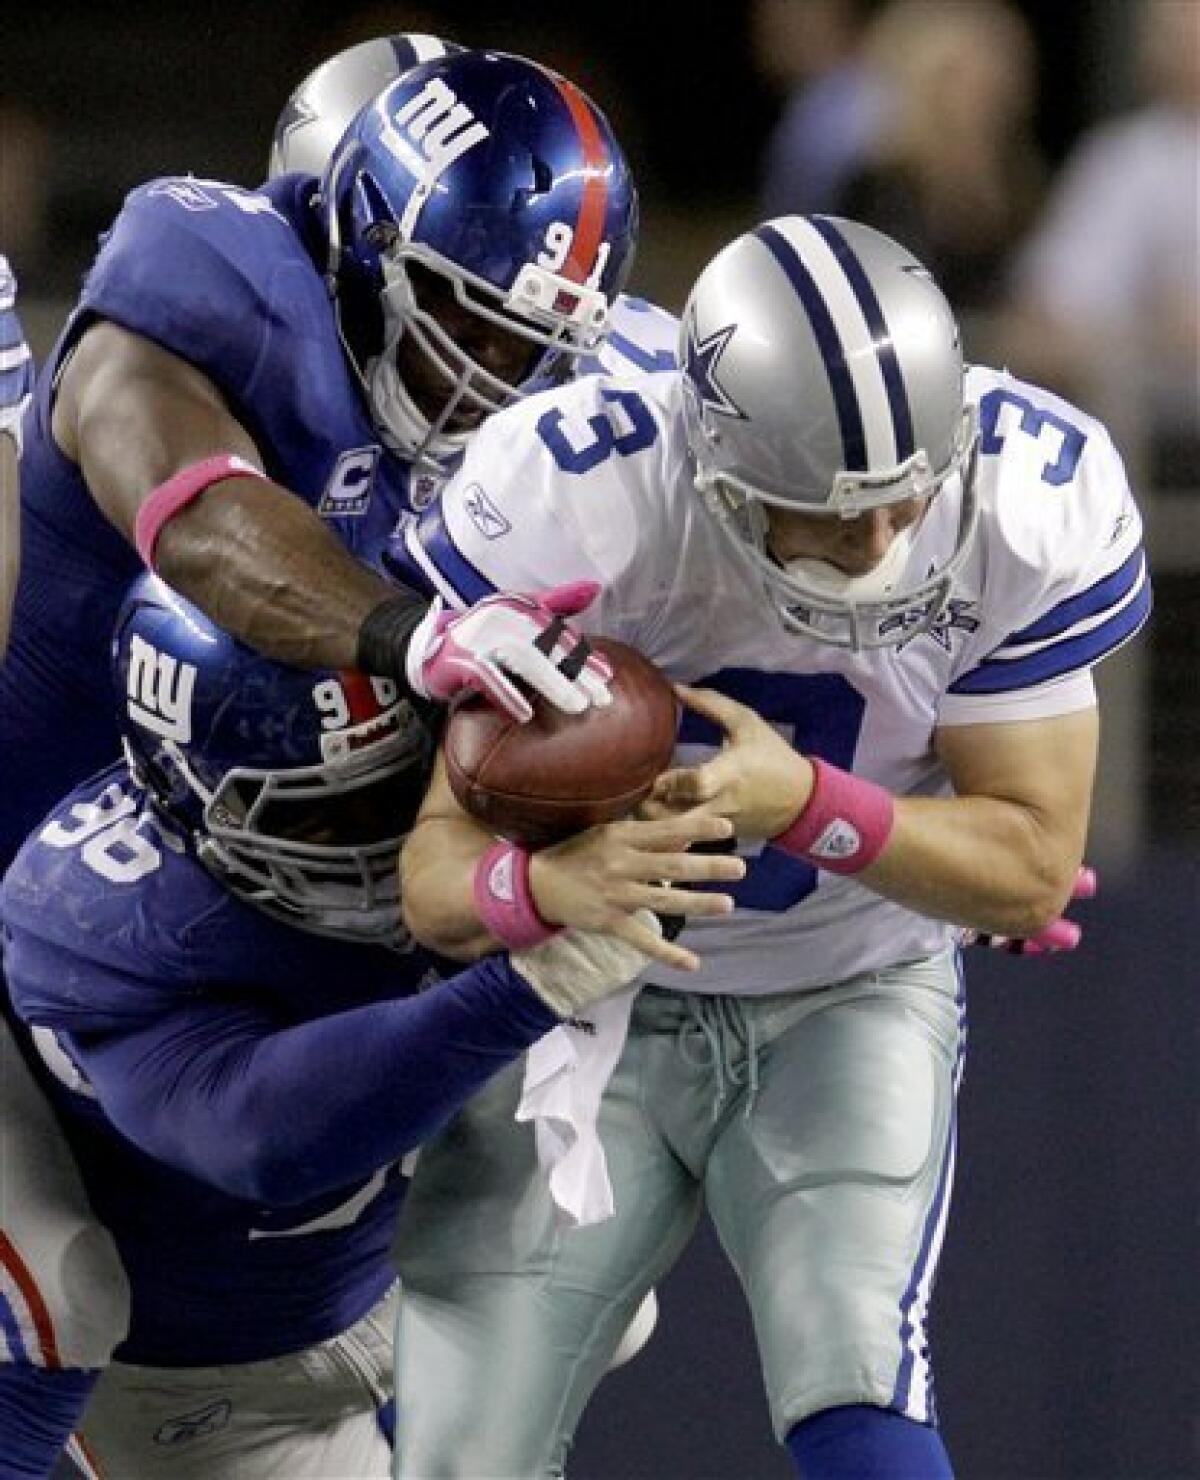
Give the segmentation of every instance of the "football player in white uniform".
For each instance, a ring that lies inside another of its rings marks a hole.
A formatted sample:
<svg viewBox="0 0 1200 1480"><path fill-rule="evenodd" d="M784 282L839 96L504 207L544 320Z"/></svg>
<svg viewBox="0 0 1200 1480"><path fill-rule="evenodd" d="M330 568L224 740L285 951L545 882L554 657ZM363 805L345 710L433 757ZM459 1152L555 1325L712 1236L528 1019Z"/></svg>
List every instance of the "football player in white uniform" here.
<svg viewBox="0 0 1200 1480"><path fill-rule="evenodd" d="M594 379L532 398L486 424L439 504L407 524L396 557L448 601L586 577L604 588L585 625L636 644L688 688L676 768L659 781L657 806L706 805L732 819L749 866L734 915L689 924L680 941L701 958L692 974L650 968L598 1115L616 1216L570 1232L556 1216L528 1127L513 1120L520 1076L502 1075L422 1155L398 1244L405 1291L396 1374L407 1399L399 1476L554 1475L619 1332L645 1290L672 1266L706 1205L751 1302L776 1434L806 1478L949 1476L935 1413L925 1318L949 1204L965 1020L957 929L1033 937L1055 919L1071 893L1086 833L1099 728L1091 666L1138 631L1151 606L1139 519L1118 454L1100 423L1047 392L990 369L964 368L956 319L926 270L893 240L848 220L782 217L736 239L700 275L684 311L680 373L629 385ZM406 909L419 936L464 958L504 942L480 860L498 848L460 810L437 784L404 857ZM629 912L659 895L620 881L621 824L608 827L613 868L595 870L589 924L639 940ZM508 849L546 928L565 916L554 852Z"/></svg>

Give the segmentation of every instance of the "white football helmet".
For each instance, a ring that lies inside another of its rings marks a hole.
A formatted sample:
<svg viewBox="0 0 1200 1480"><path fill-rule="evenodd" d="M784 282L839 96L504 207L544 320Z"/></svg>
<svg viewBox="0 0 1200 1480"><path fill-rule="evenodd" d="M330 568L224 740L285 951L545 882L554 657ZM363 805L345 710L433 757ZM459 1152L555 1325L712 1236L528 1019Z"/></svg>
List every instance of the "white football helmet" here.
<svg viewBox="0 0 1200 1480"><path fill-rule="evenodd" d="M299 83L276 123L271 144L268 179L296 171L320 177L331 159L337 144L360 108L413 65L461 51L461 47L437 37L417 32L375 38L350 47L325 60Z"/></svg>
<svg viewBox="0 0 1200 1480"><path fill-rule="evenodd" d="M925 268L901 245L869 227L836 218L792 216L767 222L728 245L701 273L685 308L681 330L685 423L697 488L726 531L750 557L789 627L853 650L894 645L933 625L947 605L953 580L966 557L978 521L973 469L977 435L974 415L964 400L964 370L958 326L944 297ZM769 509L848 520L876 508L934 495L953 478L961 482L961 509L953 552L933 569L909 570L915 526L898 534L881 563L866 575L851 577L826 561L807 559L779 563L769 549Z"/></svg>

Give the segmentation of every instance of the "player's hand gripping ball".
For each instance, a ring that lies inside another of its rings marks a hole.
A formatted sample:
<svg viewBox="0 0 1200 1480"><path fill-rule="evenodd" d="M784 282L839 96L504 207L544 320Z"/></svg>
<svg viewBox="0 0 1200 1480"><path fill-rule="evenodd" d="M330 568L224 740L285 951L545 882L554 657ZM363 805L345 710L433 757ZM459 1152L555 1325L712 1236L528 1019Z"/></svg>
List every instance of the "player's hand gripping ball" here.
<svg viewBox="0 0 1200 1480"><path fill-rule="evenodd" d="M596 637L591 644L613 664L612 704L569 716L534 696L534 717L522 725L475 697L466 698L453 708L442 745L453 792L464 809L495 833L527 846L542 846L599 823L617 820L632 811L649 792L655 778L670 763L678 724L677 700L669 682L656 666L627 644Z"/></svg>

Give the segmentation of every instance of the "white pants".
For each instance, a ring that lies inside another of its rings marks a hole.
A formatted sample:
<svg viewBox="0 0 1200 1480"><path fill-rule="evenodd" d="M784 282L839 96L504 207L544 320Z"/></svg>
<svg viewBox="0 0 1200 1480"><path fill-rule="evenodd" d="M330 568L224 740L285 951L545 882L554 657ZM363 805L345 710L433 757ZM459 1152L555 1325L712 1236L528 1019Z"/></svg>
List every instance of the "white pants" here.
<svg viewBox="0 0 1200 1480"><path fill-rule="evenodd" d="M397 1298L394 1290L358 1323L338 1336L300 1352L265 1361L205 1368L173 1369L113 1363L102 1376L85 1416L82 1434L103 1480L365 1480L389 1475L391 1451L378 1422L379 1409L393 1396L392 1333Z"/></svg>

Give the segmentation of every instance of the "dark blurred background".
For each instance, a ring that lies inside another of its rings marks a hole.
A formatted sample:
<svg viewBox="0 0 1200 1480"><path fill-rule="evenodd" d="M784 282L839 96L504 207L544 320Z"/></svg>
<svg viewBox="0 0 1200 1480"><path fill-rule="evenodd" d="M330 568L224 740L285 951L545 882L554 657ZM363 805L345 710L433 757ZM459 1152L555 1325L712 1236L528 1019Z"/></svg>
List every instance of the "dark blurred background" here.
<svg viewBox="0 0 1200 1480"><path fill-rule="evenodd" d="M4 23L0 55L0 241L23 281L22 311L39 355L48 350L105 226L129 187L153 174L187 172L253 185L263 176L273 122L295 84L326 55L366 37L415 29L537 56L581 83L609 114L641 180L645 220L634 288L678 311L694 273L722 242L768 213L821 209L866 219L906 241L939 276L963 317L969 355L1053 386L1109 423L1145 511L1158 605L1149 633L1101 670L1105 748L1089 856L1101 866L1102 896L1080 911L1087 933L1076 957L1029 963L972 953L972 1048L963 1100L959 1185L934 1316L943 1423L963 1480L1155 1480L1200 1474L1200 1236L1197 998L1200 994L1200 213L1200 3L1196 0L1077 0L1067 7L1012 0L699 0L578 6L523 0L509 14L492 2L338 6L128 2L119 6L43 3ZM664 1289L661 1329L645 1356L605 1383L581 1431L574 1480L748 1480L791 1473L770 1440L752 1343L732 1277L706 1234Z"/></svg>

